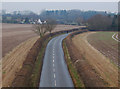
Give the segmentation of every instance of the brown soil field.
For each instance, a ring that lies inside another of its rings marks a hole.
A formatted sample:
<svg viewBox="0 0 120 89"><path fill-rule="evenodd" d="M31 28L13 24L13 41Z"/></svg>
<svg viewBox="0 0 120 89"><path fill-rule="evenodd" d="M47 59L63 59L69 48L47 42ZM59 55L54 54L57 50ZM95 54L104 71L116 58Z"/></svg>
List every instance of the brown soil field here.
<svg viewBox="0 0 120 89"><path fill-rule="evenodd" d="M2 24L2 54L3 52L2 58L3 56L2 61L2 85L3 87L7 87L10 86L16 75L22 67L27 55L32 47L39 37L32 31L33 29L32 30L32 25L26 24ZM57 26L54 30L53 32L57 32L58 31L71 29L80 27L78 26L62 25L57 25Z"/></svg>
<svg viewBox="0 0 120 89"><path fill-rule="evenodd" d="M33 31L32 33L31 27L33 26L29 25L15 24L2 24L2 56L4 57L6 54L7 53L9 52L18 45L23 42L32 37L37 36Z"/></svg>
<svg viewBox="0 0 120 89"><path fill-rule="evenodd" d="M105 84L103 85L105 86L101 85L103 86L101 87L118 87L118 70L117 66L112 63L111 63L110 59L109 59L105 56L99 51L92 46L87 40L87 36L94 33L95 32L88 32L78 35L74 36L72 40L73 43L78 50L78 52L87 63L88 64L83 66L85 66L90 65L92 68L92 70L88 70L91 69L86 67L86 71L88 71L88 75L87 77L86 75L86 80L87 78L89 76L91 77L91 81L93 77L93 81L92 82L99 79L99 80L102 79ZM77 58L76 63L78 62L78 63L80 62L81 64L82 60L81 58L79 59L78 60ZM90 84L90 81L88 80L85 81L87 82L88 81ZM100 87L99 83L97 86L98 87ZM95 79L95 73L97 77ZM82 65L84 63L83 61ZM100 81L95 81L98 82Z"/></svg>
<svg viewBox="0 0 120 89"><path fill-rule="evenodd" d="M37 36L32 30L33 30L33 25L27 24L2 24L2 56L3 58L6 54L7 53L10 51L22 42L23 42L30 38ZM65 25L57 25L53 32L64 30L73 29L73 28L77 28L80 26Z"/></svg>
<svg viewBox="0 0 120 89"><path fill-rule="evenodd" d="M87 37L88 42L98 50L104 55L110 59L111 61L117 65L118 65L118 42L112 38L112 35L117 32L95 32L97 33L92 34Z"/></svg>
<svg viewBox="0 0 120 89"><path fill-rule="evenodd" d="M30 39L29 39L26 41L22 43L15 48L8 54L3 58L2 63L2 83L3 87L5 87L10 86L12 82L11 82L22 67L23 62L24 62L27 55L31 48L39 37L34 37Z"/></svg>

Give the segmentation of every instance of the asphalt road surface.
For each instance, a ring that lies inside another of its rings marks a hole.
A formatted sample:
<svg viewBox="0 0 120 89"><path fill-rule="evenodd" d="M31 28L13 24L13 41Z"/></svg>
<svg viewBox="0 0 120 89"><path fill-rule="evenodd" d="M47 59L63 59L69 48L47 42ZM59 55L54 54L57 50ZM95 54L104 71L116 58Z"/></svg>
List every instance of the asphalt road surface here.
<svg viewBox="0 0 120 89"><path fill-rule="evenodd" d="M46 49L44 58L42 71L40 81L39 87L74 87L72 80L67 67L66 63L64 59L64 55L62 47L62 41L67 35L66 33L65 35L61 35L56 37L49 41L49 42Z"/></svg>

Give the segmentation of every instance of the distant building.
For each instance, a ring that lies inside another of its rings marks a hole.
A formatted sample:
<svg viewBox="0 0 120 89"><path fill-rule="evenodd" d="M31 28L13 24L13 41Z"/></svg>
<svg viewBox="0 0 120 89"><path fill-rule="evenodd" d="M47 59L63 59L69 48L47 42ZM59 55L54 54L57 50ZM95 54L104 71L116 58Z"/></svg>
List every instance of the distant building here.
<svg viewBox="0 0 120 89"><path fill-rule="evenodd" d="M48 22L44 21L44 24Z"/></svg>
<svg viewBox="0 0 120 89"><path fill-rule="evenodd" d="M42 24L41 20L39 18L37 22L38 24Z"/></svg>

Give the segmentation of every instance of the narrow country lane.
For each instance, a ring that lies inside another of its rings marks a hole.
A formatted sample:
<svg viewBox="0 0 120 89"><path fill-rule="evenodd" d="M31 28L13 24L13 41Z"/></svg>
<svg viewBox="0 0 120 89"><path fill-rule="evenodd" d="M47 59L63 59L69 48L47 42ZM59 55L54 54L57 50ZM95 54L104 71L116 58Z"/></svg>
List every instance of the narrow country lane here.
<svg viewBox="0 0 120 89"><path fill-rule="evenodd" d="M62 40L68 35L66 34L62 35L56 37L49 41L49 42L46 49L44 58L42 71L40 81L39 87L74 87L71 77L68 70L67 65L64 59L64 55L62 47Z"/></svg>

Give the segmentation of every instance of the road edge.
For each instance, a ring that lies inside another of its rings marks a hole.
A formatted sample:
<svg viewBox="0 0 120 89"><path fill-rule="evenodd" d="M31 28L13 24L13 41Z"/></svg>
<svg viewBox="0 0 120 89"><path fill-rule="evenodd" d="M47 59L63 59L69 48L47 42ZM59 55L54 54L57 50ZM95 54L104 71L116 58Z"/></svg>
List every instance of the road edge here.
<svg viewBox="0 0 120 89"><path fill-rule="evenodd" d="M67 33L80 30L80 29L84 29L82 27L80 28L70 29L62 31L55 32L50 35L50 34L45 35L43 38L38 39L34 45L30 50L30 51L27 56L20 71L16 74L16 77L12 83L11 87L22 87L20 86L25 87L37 87L39 86L39 82L40 80L35 84L31 85L32 83L30 82L33 75L33 73L35 66L37 62L36 60L37 60L39 52L41 51L43 45L44 45L43 43L47 40L48 40L49 37L53 37L57 35L60 35L64 33ZM44 55L43 54L41 58L42 62L43 60ZM41 76L40 74L41 70L39 73L39 76ZM43 62L40 64L42 65Z"/></svg>
<svg viewBox="0 0 120 89"><path fill-rule="evenodd" d="M80 77L74 65L73 64L69 55L70 55L68 51L67 44L66 46L65 38L62 42L62 46L64 54L64 58L66 62L68 69L69 72L75 87L82 87L84 89L83 87L85 87L83 82Z"/></svg>

